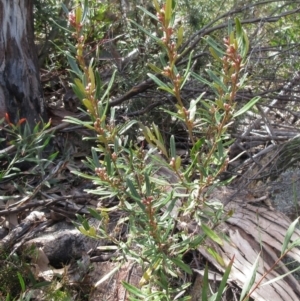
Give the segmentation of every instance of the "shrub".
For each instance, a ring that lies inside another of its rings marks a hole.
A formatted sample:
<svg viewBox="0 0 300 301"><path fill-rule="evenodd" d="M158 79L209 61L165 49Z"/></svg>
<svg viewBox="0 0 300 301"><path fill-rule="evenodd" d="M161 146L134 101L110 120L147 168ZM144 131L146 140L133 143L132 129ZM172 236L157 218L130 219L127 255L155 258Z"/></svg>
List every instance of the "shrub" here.
<svg viewBox="0 0 300 301"><path fill-rule="evenodd" d="M176 99L175 110L163 110L175 122L179 122L186 130L190 145L188 163L183 164L178 152L174 135L171 135L169 141L165 141L159 127L154 123L150 126L135 120L130 120L122 124L116 122L116 107L110 107L109 93L114 81L113 75L108 85L104 86L97 71L93 68L94 62L93 57L88 64L85 58L86 26L91 26L90 22L86 22L89 9L87 1L69 13L69 22L76 45L67 54L74 78L72 85L74 91L84 105L90 121L83 121L67 116L66 121L81 125L95 132L97 146L92 149L92 157L85 160L85 165L91 170L91 174L75 171L76 174L93 181L97 188L86 191L99 196L103 205L96 209L90 209L90 214L100 221L100 226L97 230L88 224L86 217L79 216L79 228L84 234L100 239L107 239L116 245L122 253L121 262L130 259L135 261L142 267L143 275L138 288L124 282L125 288L137 298L149 298L149 300L172 300L186 291L190 283L182 283L174 288L169 286L169 279L181 277L182 273L192 274L191 268L183 261L184 254L200 245L204 246L207 237L222 245L222 240L214 230L215 226L227 217L223 211L223 205L218 202L209 202L207 196L213 187L225 184L220 182L219 175L225 170L228 163L227 148L231 142L227 133L228 127L233 120L253 106L259 99L254 99L236 112L235 94L244 85L246 78L243 69L249 45L247 37L237 18L235 22L235 30L229 27L228 37L224 38L222 46L209 37L205 39L216 62L216 67L207 70L208 80L191 71L191 53L187 66L183 69L177 68L176 64L180 59L179 49L183 42L184 28L177 23L175 2L167 0L162 7L155 1L156 16L143 8L140 8L159 25L162 38L156 37L136 23L132 22L161 47L162 68L151 63L149 66L156 74L147 74L157 85L159 89L168 93ZM191 77L209 86L215 93L215 100L205 99L204 94L186 104L181 97L181 90ZM134 140L129 140L126 134L133 125L138 125L138 134L142 133L149 148L148 152ZM113 231L109 231L110 215L112 211L122 212L123 216L119 221ZM188 228L190 219L194 221L198 227L202 227L202 235L192 235ZM120 230L126 223L128 227L127 240L119 239ZM117 205L111 208L107 208L105 201L113 198L117 200ZM210 253L220 260L218 256L213 250L206 246ZM187 296L178 299L187 300ZM221 286L220 293L225 288Z"/></svg>

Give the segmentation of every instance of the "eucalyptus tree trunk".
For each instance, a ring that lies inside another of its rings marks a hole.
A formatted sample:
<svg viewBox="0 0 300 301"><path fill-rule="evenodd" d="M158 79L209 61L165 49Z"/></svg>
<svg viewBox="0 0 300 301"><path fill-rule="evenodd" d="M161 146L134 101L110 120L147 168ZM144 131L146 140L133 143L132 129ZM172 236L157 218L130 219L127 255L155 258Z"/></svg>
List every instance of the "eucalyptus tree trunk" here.
<svg viewBox="0 0 300 301"><path fill-rule="evenodd" d="M47 118L44 106L42 89L39 75L37 51L34 42L33 7L33 0L0 0L0 118L4 117L7 112L11 122L15 123L21 118L26 118L32 127L39 120Z"/></svg>

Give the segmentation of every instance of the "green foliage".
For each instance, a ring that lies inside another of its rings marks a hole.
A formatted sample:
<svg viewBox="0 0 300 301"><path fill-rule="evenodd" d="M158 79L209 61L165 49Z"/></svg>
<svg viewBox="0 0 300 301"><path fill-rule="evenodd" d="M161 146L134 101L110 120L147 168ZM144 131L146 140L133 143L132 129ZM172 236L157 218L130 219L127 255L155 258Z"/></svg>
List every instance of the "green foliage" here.
<svg viewBox="0 0 300 301"><path fill-rule="evenodd" d="M67 55L74 76L73 89L82 102L91 121L82 121L69 117L66 121L84 126L97 134L97 147L92 149L92 156L84 163L94 175L74 172L84 178L91 179L97 188L86 191L100 196L104 203L107 198L116 197L120 204L112 208L101 207L96 210L90 209L90 213L101 222L97 230L89 224L84 217L78 216L79 223L78 228L84 234L97 239L105 239L114 243L123 254L124 258L134 260L141 265L143 272L138 288L124 282L124 287L136 298L147 298L151 300L173 300L174 296L181 294L188 288L188 283L182 284L175 288L170 287L168 279L177 278L183 273L192 274L191 268L183 261L183 255L188 251L200 245L205 246L205 241L208 237L221 245L222 241L213 229L220 221L226 218L221 204L207 202L206 189L212 186L219 185L218 176L227 166L227 157L225 145L228 145L227 128L234 117L247 111L258 99L249 102L239 112L235 112L235 94L244 85L245 77L240 77L249 43L238 19L236 21L236 32L229 32L229 37L224 40L225 47L218 45L212 38L206 39L217 60L223 64L221 69L207 70L210 79L206 80L190 70L191 60L183 71L176 67L177 51L183 41L183 28L174 27L176 8L173 1L167 0L164 9L156 2L157 17L150 13L147 15L158 20L164 34L159 44L167 59L161 68L152 64L152 69L161 73L168 81L163 81L156 75L149 74L150 78L163 90L175 97L177 112L165 111L173 118L185 124L192 147L190 153L192 162L185 167L178 156L174 136L170 136L170 143L166 144L160 129L155 123L149 126L138 123L150 148L148 152L136 145L136 141L128 141L123 135L137 122L133 121L120 125L116 124L114 107L108 110L108 95L114 80L114 76L106 87L102 86L97 72L93 66L93 58L88 65L83 57L89 24L86 20L84 12L90 11L86 1L83 6L78 5L69 15L69 22L75 39L76 57L69 51ZM191 101L187 110L181 96L181 91L190 75L210 86L215 92L216 97L213 101L200 97ZM186 216L194 219L203 229L203 235L190 236L185 228L174 233L175 225ZM121 210L126 217L120 220L114 231L109 231L110 212ZM124 242L118 239L118 232L124 223L128 224L128 240ZM216 298L221 297L230 270L229 266ZM204 139L199 139L197 133L200 127L204 133ZM151 37L157 42L157 38L145 31ZM221 261L215 252L210 253ZM102 152L103 160L98 158ZM198 180L192 180L196 174ZM177 300L188 300L184 297Z"/></svg>
<svg viewBox="0 0 300 301"><path fill-rule="evenodd" d="M21 289L19 280L22 276L19 272L22 268L23 267L17 266L22 264L19 261L17 265L16 266L15 262L6 262L3 260L1 260L1 272L0 281L1 285L0 286L0 294L1 300L4 300L5 296L8 296L15 297L19 294L20 290Z"/></svg>
<svg viewBox="0 0 300 301"><path fill-rule="evenodd" d="M44 158L45 151L46 151L52 137L52 133L46 130L50 128L50 122L42 125L38 123L32 130L25 119L20 120L17 125L12 124L9 119L8 114L5 119L1 120L0 129L1 135L7 137L5 138L9 151L0 153L0 157L5 163L0 171L0 180L15 176L16 174L20 175L20 167L24 165L34 165L35 167L32 172L40 173L43 177L45 175L46 169L52 161L57 155L57 153L50 154L48 158Z"/></svg>
<svg viewBox="0 0 300 301"><path fill-rule="evenodd" d="M65 27L67 23L66 24L66 19L61 8L61 1L55 0L48 1L42 0L34 0L34 18L35 36L37 47L40 67L48 66L46 67L50 70L62 66L63 62L60 58L58 53L55 53L55 49L53 43L63 48L63 43L61 42L65 40L65 33L59 29L61 27ZM68 0L63 1L66 3L71 2ZM57 23L60 26L56 26Z"/></svg>
<svg viewBox="0 0 300 301"><path fill-rule="evenodd" d="M0 262L0 299L8 301L15 300L21 301L30 300L30 293L28 288L38 284L38 282L35 279L30 269L30 266L26 263L25 258L19 256L15 254L7 258L2 252Z"/></svg>
<svg viewBox="0 0 300 301"><path fill-rule="evenodd" d="M0 266L0 300L13 301L28 301L33 299L31 298L36 298L37 291L39 291L39 298L48 301L68 301L72 300L71 294L71 290L67 282L63 280L54 280L50 282L45 281L41 282L37 278L32 272L32 267L28 263L28 256L30 257L34 256L35 249L30 248L23 250L22 255L13 254L9 256L1 253Z"/></svg>
<svg viewBox="0 0 300 301"><path fill-rule="evenodd" d="M222 300L223 296L224 293L227 287L226 286L234 260L234 257L233 257L226 268L217 292L209 296L210 294L208 290L209 289L208 274L208 266L206 263L205 270L203 280L202 301L218 301Z"/></svg>
<svg viewBox="0 0 300 301"><path fill-rule="evenodd" d="M58 17L61 7L61 2L56 0L34 0L34 17L35 17L34 21L35 30L38 37L42 36L47 37L49 34L51 30L51 20L55 20L56 22L60 22L60 18Z"/></svg>

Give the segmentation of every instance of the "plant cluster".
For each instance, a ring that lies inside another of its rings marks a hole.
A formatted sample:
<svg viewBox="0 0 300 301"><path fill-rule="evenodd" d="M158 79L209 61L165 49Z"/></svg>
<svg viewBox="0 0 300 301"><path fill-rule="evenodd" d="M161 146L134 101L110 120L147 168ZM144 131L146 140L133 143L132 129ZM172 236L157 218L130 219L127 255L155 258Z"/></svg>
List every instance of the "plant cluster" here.
<svg viewBox="0 0 300 301"><path fill-rule="evenodd" d="M10 178L20 174L21 170L29 166L35 167L31 171L41 176L45 176L46 170L55 158L58 153L51 153L50 141L53 136L50 130L49 132L50 122L43 124L37 123L35 127L31 129L25 118L19 120L19 121L16 125L11 122L7 113L6 118L2 119L0 123L1 142L6 144L3 151L1 152L0 157L2 161L2 165L0 173L0 180ZM47 150L50 150L50 156L45 157Z"/></svg>
<svg viewBox="0 0 300 301"><path fill-rule="evenodd" d="M191 268L183 261L184 254L200 245L205 245L205 241L208 237L221 244L222 240L213 229L222 220L226 217L221 203L214 203L207 201L207 189L220 184L218 178L221 172L225 170L228 162L226 148L229 144L226 132L231 121L254 105L258 98L254 99L238 111L235 111L235 97L237 92L244 84L246 77L241 75L249 44L246 36L238 20L236 20L236 30L230 29L222 47L211 38L207 38L211 53L221 65L221 69L207 70L210 81L191 71L191 56L185 69L177 69L176 64L180 57L178 50L182 44L184 28L176 25L176 7L174 1L169 0L162 6L155 0L156 16L142 8L142 10L158 23L162 37L159 38L144 30L161 48L162 54L168 57L161 68L152 64L148 65L157 75L148 75L160 88L176 98L175 110L164 112L182 124L187 132L191 144L190 163L182 165L181 158L177 153L175 138L173 134L167 144L163 138L158 125L146 126L133 120L118 125L115 119L116 109L109 106L109 92L114 80L114 75L107 87L102 84L93 59L87 64L84 56L86 45L85 22L89 9L87 1L69 13L69 23L75 42L75 50L67 54L72 74L76 76L71 86L85 107L90 121L83 121L67 116L66 121L84 126L96 133L97 147L92 148L92 158L87 158L86 165L93 174L75 173L94 182L97 188L87 191L100 196L103 205L95 210L90 208L90 214L101 221L99 229L90 226L84 217L78 216L80 223L79 229L85 234L99 239L104 238L114 243L123 255L117 260L131 259L140 264L144 273L138 288L124 282L124 287L137 298L148 298L152 300L188 300L189 297L179 297L188 289L189 283L182 283L175 288L169 286L169 278L179 279L183 273L192 274ZM181 90L191 76L212 88L216 95L215 100L206 100L203 95L190 101L187 109L181 97ZM127 141L126 132L133 124L138 124L149 147L148 151L136 141ZM200 235L191 235L187 228L182 227L180 231L176 231L176 226L187 219L192 218L203 229ZM114 231L107 231L112 211L121 211L125 215L118 223ZM124 223L128 224L127 242L118 239L119 230ZM116 198L119 204L112 208L106 208L105 201L109 198ZM204 133L203 137L196 136L199 129ZM217 257L216 253L207 246L210 253ZM221 285L218 295L224 290Z"/></svg>
<svg viewBox="0 0 300 301"><path fill-rule="evenodd" d="M14 254L11 257L1 252L0 265L0 299L2 300L9 301L13 300L24 301L31 300L32 292L28 291L29 286L32 290L48 285L50 283L44 282L40 282L36 280L31 270L30 265L26 261L26 257L29 253L25 255L21 256Z"/></svg>

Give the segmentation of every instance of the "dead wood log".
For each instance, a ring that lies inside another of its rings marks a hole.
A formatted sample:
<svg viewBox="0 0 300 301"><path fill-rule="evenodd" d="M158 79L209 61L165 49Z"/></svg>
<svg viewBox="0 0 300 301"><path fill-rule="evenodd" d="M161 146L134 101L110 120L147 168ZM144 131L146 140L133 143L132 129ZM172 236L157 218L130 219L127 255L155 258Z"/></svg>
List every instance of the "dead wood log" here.
<svg viewBox="0 0 300 301"><path fill-rule="evenodd" d="M0 254L8 252L17 241L23 237L30 229L34 229L39 222L45 221L45 216L43 212L32 211L22 222L16 227L7 235L0 241Z"/></svg>
<svg viewBox="0 0 300 301"><path fill-rule="evenodd" d="M274 267L274 263L278 260L286 232L291 222L287 216L280 212L276 211L272 211L268 208L255 206L248 203L246 198L236 198L225 206L226 211L233 210L233 215L224 223L218 228L229 237L229 241L224 240L222 247L210 241L209 245L215 249L227 265L234 255L234 261L230 276L230 281L242 288L250 274L253 264L258 256L260 256L258 269L256 275L256 284L262 277L264 278L260 286L255 290L251 296L255 300L263 301L270 300L299 300L300 294L300 285L293 275L291 274L268 285L262 287L261 285L286 273L290 270L281 262ZM201 246L197 250L218 269L224 273L225 267L221 266L211 255L206 248ZM297 248L293 248L288 255L295 261L300 263L300 250ZM300 231L296 230L291 239L291 243L300 238ZM223 187L223 193L227 189Z"/></svg>

